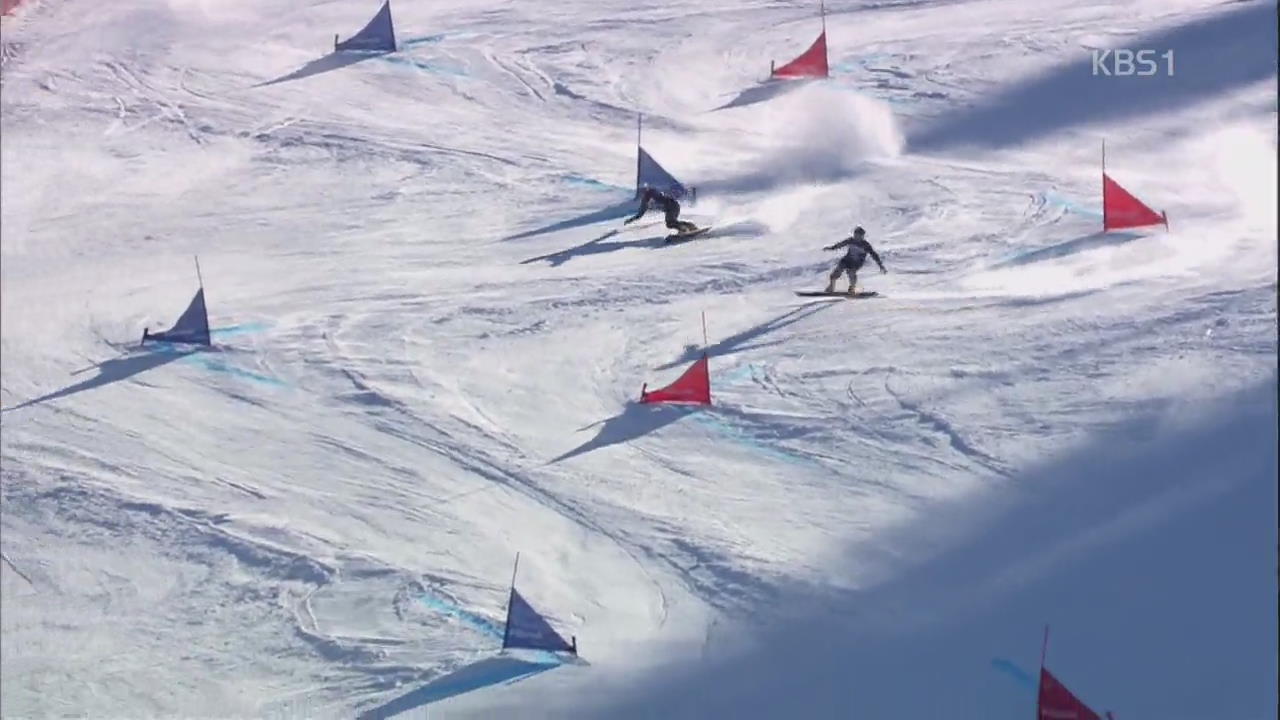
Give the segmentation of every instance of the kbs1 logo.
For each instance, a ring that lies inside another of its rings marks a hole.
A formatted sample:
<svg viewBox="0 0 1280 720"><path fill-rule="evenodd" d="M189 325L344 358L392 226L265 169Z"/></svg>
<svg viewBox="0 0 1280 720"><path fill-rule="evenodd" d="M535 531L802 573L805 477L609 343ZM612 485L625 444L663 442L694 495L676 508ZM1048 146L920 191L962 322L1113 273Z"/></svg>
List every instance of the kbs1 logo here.
<svg viewBox="0 0 1280 720"><path fill-rule="evenodd" d="M1160 54L1155 50L1147 49L1136 50L1121 48L1117 49L1092 49L1092 76L1153 76L1161 73L1162 69L1165 75L1174 76L1174 51L1170 49ZM1160 60L1164 61L1162 66Z"/></svg>

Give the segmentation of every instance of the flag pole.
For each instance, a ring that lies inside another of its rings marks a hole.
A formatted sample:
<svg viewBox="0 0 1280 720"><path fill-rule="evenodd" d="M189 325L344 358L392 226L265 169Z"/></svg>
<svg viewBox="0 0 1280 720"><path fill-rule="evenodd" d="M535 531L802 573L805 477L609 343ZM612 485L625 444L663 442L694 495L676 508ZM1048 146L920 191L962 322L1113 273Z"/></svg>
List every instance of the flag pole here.
<svg viewBox="0 0 1280 720"><path fill-rule="evenodd" d="M1046 622L1044 632L1044 636L1042 644L1042 651L1040 661L1040 671L1037 677L1037 697L1036 701L1037 715L1037 719L1041 718L1040 694L1043 689L1043 683L1049 633L1049 626Z"/></svg>
<svg viewBox="0 0 1280 720"><path fill-rule="evenodd" d="M1102 176L1101 180L1102 186L1102 194L1103 216L1104 225L1103 232L1105 233L1107 229L1107 212L1106 189L1105 154L1105 137L1102 141L1101 152Z"/></svg>
<svg viewBox="0 0 1280 720"><path fill-rule="evenodd" d="M636 190L637 196L639 198L641 178L641 145L642 123L642 113L637 113L637 154L636 177Z"/></svg>
<svg viewBox="0 0 1280 720"><path fill-rule="evenodd" d="M514 592L514 584L518 568L519 552L516 554L508 598L506 616L506 621L504 625L503 640L502 648L505 649L508 643L510 627L512 600Z"/></svg>
<svg viewBox="0 0 1280 720"><path fill-rule="evenodd" d="M203 288L202 276L198 259L198 255L194 256L196 269L197 271L198 282L201 289Z"/></svg>
<svg viewBox="0 0 1280 720"><path fill-rule="evenodd" d="M704 354L706 350L708 345L706 324L705 311L703 311L701 315L702 319L702 327L704 339Z"/></svg>

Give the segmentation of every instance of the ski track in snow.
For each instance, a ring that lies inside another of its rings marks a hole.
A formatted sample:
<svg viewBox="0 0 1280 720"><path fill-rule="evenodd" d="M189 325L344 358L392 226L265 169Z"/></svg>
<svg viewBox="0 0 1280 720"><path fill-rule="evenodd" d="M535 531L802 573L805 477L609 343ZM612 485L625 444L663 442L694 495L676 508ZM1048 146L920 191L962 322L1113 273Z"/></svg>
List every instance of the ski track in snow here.
<svg viewBox="0 0 1280 720"><path fill-rule="evenodd" d="M513 555L521 553L520 589L602 672L625 673L705 646L720 619L768 620L789 587L841 588L880 581L885 568L834 578L828 562L928 519L930 510L1002 487L1019 471L1144 412L1188 408L1263 378L1276 357L1274 184L1274 108L1272 84L1229 86L1157 116L1067 125L1006 147L965 148L963 114L1030 76L1085 59L1090 42L1192 23L1224 9L1203 0L1029 4L1008 0L831 3L827 19L833 79L756 106L708 112L811 43L819 25L808 8L751 3L395 3L399 52L317 70L332 32L351 33L368 21L368 6L327 2L128 0L106 4L34 1L6 23L3 51L3 499L6 713L257 716L304 700L316 712L348 717L495 650ZM644 148L700 194L687 213L718 226L702 240L664 248L660 224L579 221L632 198L636 111L645 114ZM860 284L883 295L866 301L796 299L791 291L822 285L837 256L819 249L862 224L891 272L861 271ZM189 301L199 254L218 353L129 350L143 327L162 327ZM1170 216L1170 229L1099 235L1098 145L1105 136L1111 175ZM666 384L701 354L705 311L715 407L687 413L635 406L640 384ZM533 680L590 688L591 673L566 668ZM911 148L927 127L934 142L957 141L935 154ZM482 692L460 712L485 716ZM1016 665L1002 659L992 666L1022 682Z"/></svg>

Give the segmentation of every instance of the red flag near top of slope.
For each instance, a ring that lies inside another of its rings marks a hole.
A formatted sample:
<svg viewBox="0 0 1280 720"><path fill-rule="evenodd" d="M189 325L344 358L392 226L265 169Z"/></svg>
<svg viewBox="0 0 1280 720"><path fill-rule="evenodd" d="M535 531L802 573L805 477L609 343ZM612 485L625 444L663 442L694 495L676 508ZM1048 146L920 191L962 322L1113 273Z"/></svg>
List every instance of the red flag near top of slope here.
<svg viewBox="0 0 1280 720"><path fill-rule="evenodd" d="M647 383L642 389L640 403L679 403L711 405L708 356L705 354L691 366L675 381L666 387L655 391L647 391Z"/></svg>
<svg viewBox="0 0 1280 720"><path fill-rule="evenodd" d="M1168 229L1167 217L1164 212L1157 213L1152 209L1121 186L1105 172L1105 140L1102 152L1102 167L1104 231L1162 224Z"/></svg>
<svg viewBox="0 0 1280 720"><path fill-rule="evenodd" d="M1043 665L1041 671L1037 709L1037 720L1101 720L1100 716L1081 701L1054 677Z"/></svg>
<svg viewBox="0 0 1280 720"><path fill-rule="evenodd" d="M1098 714L1079 699L1050 673L1045 666L1049 634L1049 628L1046 624L1042 649L1037 706L1037 720L1101 720ZM1114 720L1108 711L1107 720Z"/></svg>
<svg viewBox="0 0 1280 720"><path fill-rule="evenodd" d="M814 43L802 54L795 59L779 68L774 69L771 74L773 78L782 79L817 78L824 78L829 76L826 35L825 28Z"/></svg>
<svg viewBox="0 0 1280 720"><path fill-rule="evenodd" d="M807 50L795 59L779 68L771 68L771 79L788 79L821 78L829 77L829 72L825 18L825 2L820 2L820 9L822 20L822 30L819 36Z"/></svg>
<svg viewBox="0 0 1280 720"><path fill-rule="evenodd" d="M1103 177L1103 198L1104 230L1108 230L1164 224L1167 229L1167 218L1163 212L1157 213L1118 184L1104 172Z"/></svg>

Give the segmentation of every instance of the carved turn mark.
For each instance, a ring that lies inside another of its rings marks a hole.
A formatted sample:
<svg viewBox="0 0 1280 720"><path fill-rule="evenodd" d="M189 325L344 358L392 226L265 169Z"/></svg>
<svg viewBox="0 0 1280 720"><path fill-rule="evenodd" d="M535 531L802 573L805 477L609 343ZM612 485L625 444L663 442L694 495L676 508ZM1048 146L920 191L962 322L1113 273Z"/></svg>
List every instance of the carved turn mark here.
<svg viewBox="0 0 1280 720"><path fill-rule="evenodd" d="M0 559L3 559L4 564L10 568L13 572L24 580L32 589L34 591L38 592L38 588L31 578L28 576L17 567L6 554L0 551Z"/></svg>

